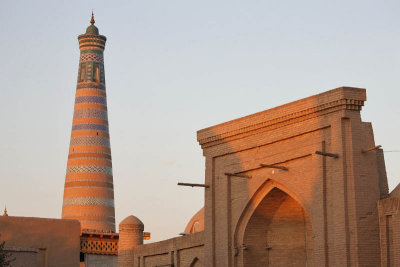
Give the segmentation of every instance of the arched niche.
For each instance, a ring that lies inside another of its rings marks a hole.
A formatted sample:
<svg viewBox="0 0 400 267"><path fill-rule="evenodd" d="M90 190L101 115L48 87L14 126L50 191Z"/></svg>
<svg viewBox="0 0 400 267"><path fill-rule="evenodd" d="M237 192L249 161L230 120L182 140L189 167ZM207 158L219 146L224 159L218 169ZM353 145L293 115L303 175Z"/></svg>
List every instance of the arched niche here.
<svg viewBox="0 0 400 267"><path fill-rule="evenodd" d="M283 187L271 181L269 181L261 187L259 191L253 196L242 215L235 232L235 266L244 266L249 267L254 266L266 266L270 267L279 266L313 266L313 237L311 221L309 215L300 203L297 197L290 193Z"/></svg>

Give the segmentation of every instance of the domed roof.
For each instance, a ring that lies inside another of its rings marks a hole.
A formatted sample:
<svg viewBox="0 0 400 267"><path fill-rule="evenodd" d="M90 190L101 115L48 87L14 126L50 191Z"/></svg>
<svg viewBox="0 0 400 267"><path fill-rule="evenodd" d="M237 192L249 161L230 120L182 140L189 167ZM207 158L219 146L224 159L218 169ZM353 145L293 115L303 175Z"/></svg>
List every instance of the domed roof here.
<svg viewBox="0 0 400 267"><path fill-rule="evenodd" d="M184 232L192 234L193 233L200 232L204 230L204 207L203 207L193 216L187 225Z"/></svg>
<svg viewBox="0 0 400 267"><path fill-rule="evenodd" d="M131 215L127 217L122 221L121 220L120 225L143 225L141 226L145 225L141 222L141 220L136 217L132 215Z"/></svg>
<svg viewBox="0 0 400 267"><path fill-rule="evenodd" d="M91 25L87 27L86 31L86 35L87 34L99 35L99 31L97 27L95 26L94 25L95 21L94 19L94 15L92 11L91 22L90 20Z"/></svg>
<svg viewBox="0 0 400 267"><path fill-rule="evenodd" d="M89 25L91 26L88 26L86 30L86 34L99 35L99 31L97 27L93 25Z"/></svg>

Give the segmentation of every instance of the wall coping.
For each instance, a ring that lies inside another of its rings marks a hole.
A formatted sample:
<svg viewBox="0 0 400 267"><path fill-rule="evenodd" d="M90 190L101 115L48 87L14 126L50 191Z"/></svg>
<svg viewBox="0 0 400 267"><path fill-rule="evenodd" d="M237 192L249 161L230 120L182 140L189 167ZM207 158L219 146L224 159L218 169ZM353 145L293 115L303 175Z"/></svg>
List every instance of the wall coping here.
<svg viewBox="0 0 400 267"><path fill-rule="evenodd" d="M79 225L79 229L80 227L80 223L78 220L74 219L66 219L48 218L34 217L14 216L0 216L0 221L8 222L12 223L15 222L26 222L28 228L30 223L51 222L61 224Z"/></svg>
<svg viewBox="0 0 400 267"><path fill-rule="evenodd" d="M133 252L139 255L148 255L163 254L167 253L171 251L185 249L194 247L203 246L204 244L204 232L202 231L196 233L177 237L164 240L158 242L150 243L138 246Z"/></svg>
<svg viewBox="0 0 400 267"><path fill-rule="evenodd" d="M7 247L8 246L4 247L4 250L10 252L29 252L38 253L39 251L40 250L36 248L24 247L17 247L11 246Z"/></svg>
<svg viewBox="0 0 400 267"><path fill-rule="evenodd" d="M220 124L197 131L197 140L202 147L208 147L218 143L224 139L258 130L269 126L293 120L313 114L318 116L318 113L325 114L328 112L333 112L339 110L355 110L360 111L366 100L366 90L361 88L349 87L341 87L319 94L315 95L273 108L233 120Z"/></svg>

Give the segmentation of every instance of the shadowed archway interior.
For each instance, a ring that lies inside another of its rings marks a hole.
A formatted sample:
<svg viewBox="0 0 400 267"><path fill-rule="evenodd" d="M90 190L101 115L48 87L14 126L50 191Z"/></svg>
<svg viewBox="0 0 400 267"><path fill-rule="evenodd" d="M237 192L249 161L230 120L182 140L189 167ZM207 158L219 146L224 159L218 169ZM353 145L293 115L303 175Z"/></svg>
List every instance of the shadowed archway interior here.
<svg viewBox="0 0 400 267"><path fill-rule="evenodd" d="M312 266L312 251L313 247L312 240L312 229L310 220L308 214L296 200L278 188L273 188L265 197L256 208L246 227L243 240L246 247L244 254L244 266L266 266L270 267L277 266Z"/></svg>

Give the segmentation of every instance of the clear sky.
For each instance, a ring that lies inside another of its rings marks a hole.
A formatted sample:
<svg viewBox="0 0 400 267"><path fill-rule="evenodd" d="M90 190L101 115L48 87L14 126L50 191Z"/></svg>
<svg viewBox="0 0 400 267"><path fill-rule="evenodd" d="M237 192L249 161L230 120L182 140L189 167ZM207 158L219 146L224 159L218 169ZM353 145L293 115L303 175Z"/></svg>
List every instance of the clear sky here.
<svg viewBox="0 0 400 267"><path fill-rule="evenodd" d="M91 9L95 12L96 25L107 38L105 61L115 192L116 216L117 224L126 216L134 214L144 222L146 231L152 232L152 241L173 237L182 232L191 216L203 206L204 189L177 187L177 181L202 183L204 178L204 158L195 137L197 130L328 90L345 85L366 88L368 100L362 112L362 119L373 123L376 141L387 151L400 150L400 104L400 1L341 1L234 1L149 0L143 1L36 1L1 0L0 6L0 207L6 204L10 215L60 218L61 214L64 181L72 119L79 53L77 35L84 33L89 24ZM400 182L400 153L388 151L385 155L390 189Z"/></svg>

